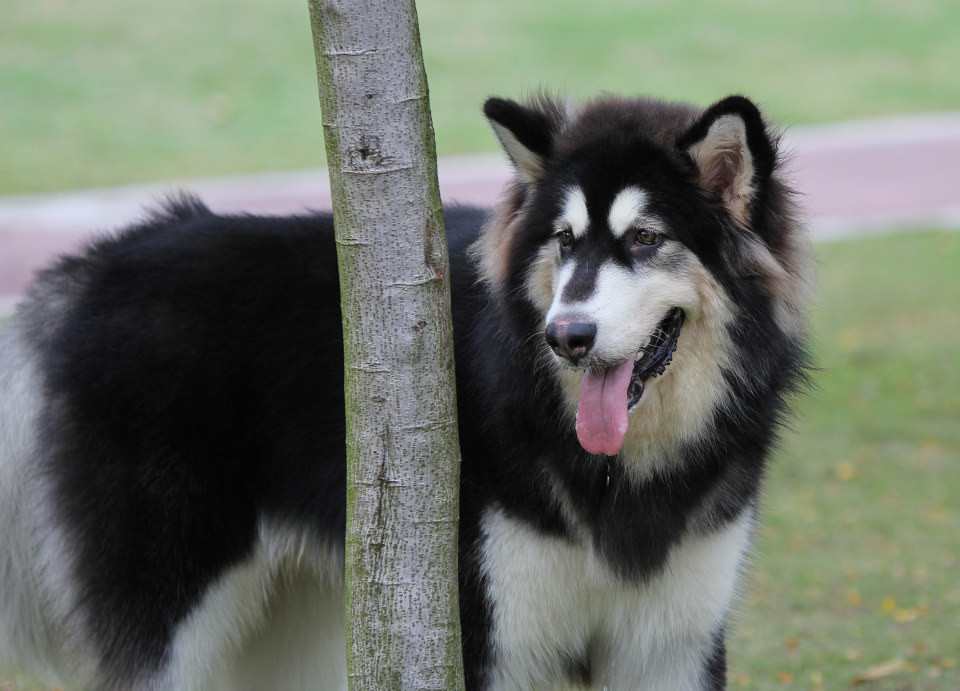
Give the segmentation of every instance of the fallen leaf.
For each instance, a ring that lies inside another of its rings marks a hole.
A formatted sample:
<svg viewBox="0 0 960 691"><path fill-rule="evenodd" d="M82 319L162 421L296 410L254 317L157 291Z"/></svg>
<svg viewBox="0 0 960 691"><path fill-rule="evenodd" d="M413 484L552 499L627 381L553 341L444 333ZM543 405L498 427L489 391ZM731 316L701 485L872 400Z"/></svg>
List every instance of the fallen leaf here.
<svg viewBox="0 0 960 691"><path fill-rule="evenodd" d="M838 479L845 481L850 480L856 476L856 469L852 462L844 461L838 464L835 469L835 474Z"/></svg>
<svg viewBox="0 0 960 691"><path fill-rule="evenodd" d="M895 659L867 669L863 674L859 675L853 680L852 684L856 686L868 682L873 681L908 671L909 668L907 662L903 659Z"/></svg>
<svg viewBox="0 0 960 691"><path fill-rule="evenodd" d="M903 623L912 621L919 617L921 612L916 608L910 608L906 609L898 609L894 611L894 620L899 623Z"/></svg>

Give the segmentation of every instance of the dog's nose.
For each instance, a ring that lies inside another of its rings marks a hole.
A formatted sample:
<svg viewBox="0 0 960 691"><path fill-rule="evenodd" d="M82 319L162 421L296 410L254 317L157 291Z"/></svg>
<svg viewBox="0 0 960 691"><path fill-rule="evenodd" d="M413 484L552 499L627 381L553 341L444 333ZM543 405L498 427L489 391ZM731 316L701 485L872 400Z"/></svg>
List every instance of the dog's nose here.
<svg viewBox="0 0 960 691"><path fill-rule="evenodd" d="M589 352L594 343L597 331L597 327L595 323L589 321L557 319L550 322L545 329L545 338L547 343L557 355L568 359L575 363Z"/></svg>

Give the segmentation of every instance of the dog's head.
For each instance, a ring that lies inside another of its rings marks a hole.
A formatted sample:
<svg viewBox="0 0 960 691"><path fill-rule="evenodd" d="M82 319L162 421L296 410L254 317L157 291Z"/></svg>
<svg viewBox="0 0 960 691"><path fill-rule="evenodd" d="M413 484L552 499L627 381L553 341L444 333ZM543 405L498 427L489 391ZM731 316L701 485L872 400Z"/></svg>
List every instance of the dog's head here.
<svg viewBox="0 0 960 691"><path fill-rule="evenodd" d="M557 367L583 448L593 453L657 453L657 441L668 443L696 436L715 406L727 398L731 377L751 380L750 366L773 367L775 362L746 363L735 340L748 316L758 333L789 340L802 333L808 284L809 245L793 219L788 191L779 179L777 144L753 102L735 95L703 111L658 101L605 98L578 107L544 98L528 106L501 99L488 99L484 110L516 170L515 178L474 249L483 278L501 299L528 313L533 308L543 332L544 356Z"/></svg>

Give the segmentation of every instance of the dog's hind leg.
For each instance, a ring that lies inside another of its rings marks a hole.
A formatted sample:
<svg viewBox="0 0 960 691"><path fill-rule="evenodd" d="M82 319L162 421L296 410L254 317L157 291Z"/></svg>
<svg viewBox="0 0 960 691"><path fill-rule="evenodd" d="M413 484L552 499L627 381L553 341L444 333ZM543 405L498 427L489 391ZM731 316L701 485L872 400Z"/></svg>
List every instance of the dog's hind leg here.
<svg viewBox="0 0 960 691"><path fill-rule="evenodd" d="M245 642L225 671L220 689L234 691L270 689L319 689L337 691L347 689L344 617L344 594L342 589L319 583L315 575L305 570L281 578L272 597L263 626Z"/></svg>
<svg viewBox="0 0 960 691"><path fill-rule="evenodd" d="M269 689L346 689L346 674L342 551L308 537L309 531L261 519L259 538L250 558L228 570L207 592L188 618L178 627L167 666L157 687L178 691L237 691Z"/></svg>

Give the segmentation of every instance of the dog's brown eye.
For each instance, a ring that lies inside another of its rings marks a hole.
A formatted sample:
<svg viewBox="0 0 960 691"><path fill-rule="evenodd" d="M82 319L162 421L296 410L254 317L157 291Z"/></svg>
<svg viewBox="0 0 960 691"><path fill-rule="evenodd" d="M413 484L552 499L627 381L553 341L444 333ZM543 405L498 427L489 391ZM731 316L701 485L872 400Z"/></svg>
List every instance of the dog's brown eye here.
<svg viewBox="0 0 960 691"><path fill-rule="evenodd" d="M562 247L567 248L572 246L574 240L574 236L572 231L568 229L565 229L558 232L557 236Z"/></svg>
<svg viewBox="0 0 960 691"><path fill-rule="evenodd" d="M660 239L660 235L655 231L646 228L642 228L637 231L635 238L635 244L648 245L654 245L658 243Z"/></svg>

